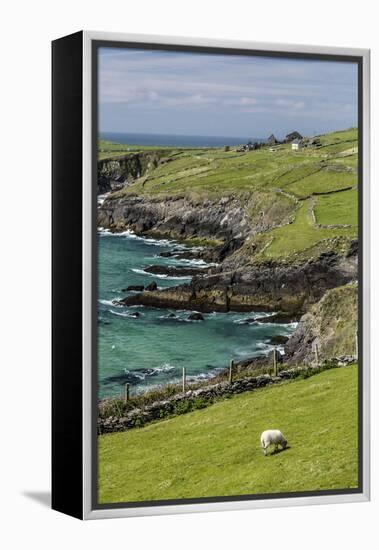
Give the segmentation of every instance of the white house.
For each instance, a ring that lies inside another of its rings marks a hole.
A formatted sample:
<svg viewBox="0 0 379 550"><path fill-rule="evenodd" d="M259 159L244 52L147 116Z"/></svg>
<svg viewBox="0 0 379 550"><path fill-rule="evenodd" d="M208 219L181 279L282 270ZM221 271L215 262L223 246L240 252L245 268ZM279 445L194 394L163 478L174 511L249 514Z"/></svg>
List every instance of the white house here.
<svg viewBox="0 0 379 550"><path fill-rule="evenodd" d="M298 139L297 139L293 141L292 142L292 150L299 150L302 146L302 141Z"/></svg>

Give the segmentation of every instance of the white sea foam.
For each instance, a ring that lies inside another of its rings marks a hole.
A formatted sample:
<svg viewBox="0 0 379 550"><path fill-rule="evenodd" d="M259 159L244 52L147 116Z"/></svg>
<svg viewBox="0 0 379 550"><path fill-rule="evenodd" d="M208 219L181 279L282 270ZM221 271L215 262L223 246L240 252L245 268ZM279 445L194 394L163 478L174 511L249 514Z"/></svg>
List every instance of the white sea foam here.
<svg viewBox="0 0 379 550"><path fill-rule="evenodd" d="M202 259L188 259L182 258L178 257L180 258L170 258L170 263L172 263L179 267L181 266L185 267L189 265L191 266L192 265L201 268L205 268L217 266L219 264L213 263L208 263Z"/></svg>
<svg viewBox="0 0 379 550"><path fill-rule="evenodd" d="M109 310L111 314L122 317L127 318L132 318L134 319L139 318L134 315L126 312L118 312L113 310ZM141 312L140 315L142 315Z"/></svg>
<svg viewBox="0 0 379 550"><path fill-rule="evenodd" d="M100 299L99 298L98 302L104 305L111 306L116 306L117 308L118 304L113 302L121 299L121 297L116 297L110 300Z"/></svg>
<svg viewBox="0 0 379 550"><path fill-rule="evenodd" d="M106 193L102 195L98 195L97 200L98 205L102 205L104 202L108 195L108 193Z"/></svg>
<svg viewBox="0 0 379 550"><path fill-rule="evenodd" d="M164 373L173 371L176 367L175 366L168 363L164 363L164 364L158 367L155 367L153 370L158 373Z"/></svg>
<svg viewBox="0 0 379 550"><path fill-rule="evenodd" d="M297 327L298 323L298 322L285 323L271 322L262 322L256 321L256 324L262 326L274 327L278 327L288 329L294 329Z"/></svg>
<svg viewBox="0 0 379 550"><path fill-rule="evenodd" d="M106 228L98 227L97 231L100 236L121 237L136 238L140 238L135 235L133 231L129 230L127 230L120 232L112 232L110 229Z"/></svg>
<svg viewBox="0 0 379 550"><path fill-rule="evenodd" d="M170 276L163 274L156 274L147 272L141 269L136 268L132 268L131 270L136 273L155 278L158 278L168 280L191 280L191 276Z"/></svg>

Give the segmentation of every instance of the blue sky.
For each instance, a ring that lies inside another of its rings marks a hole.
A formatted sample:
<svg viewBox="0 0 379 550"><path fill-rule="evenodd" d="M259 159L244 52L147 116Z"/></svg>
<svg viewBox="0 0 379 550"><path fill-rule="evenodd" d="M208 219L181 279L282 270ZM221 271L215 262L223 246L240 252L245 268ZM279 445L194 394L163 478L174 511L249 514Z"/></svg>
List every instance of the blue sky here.
<svg viewBox="0 0 379 550"><path fill-rule="evenodd" d="M261 57L200 54L196 53L104 48L99 49L99 128L101 132L119 132L248 137L266 137L273 132L279 139L294 129L308 135L356 126L358 113L357 102L357 66L353 63Z"/></svg>

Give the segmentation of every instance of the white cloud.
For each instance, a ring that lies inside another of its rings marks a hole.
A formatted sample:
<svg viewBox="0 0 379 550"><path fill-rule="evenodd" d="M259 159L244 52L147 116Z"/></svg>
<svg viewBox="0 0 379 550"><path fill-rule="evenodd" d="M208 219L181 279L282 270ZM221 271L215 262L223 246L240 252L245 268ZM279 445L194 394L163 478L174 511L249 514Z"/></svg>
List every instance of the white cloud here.
<svg viewBox="0 0 379 550"><path fill-rule="evenodd" d="M225 105L238 106L244 106L255 105L257 102L256 98L248 97L243 96L245 97L226 99L224 102Z"/></svg>
<svg viewBox="0 0 379 550"><path fill-rule="evenodd" d="M99 58L99 100L101 106L107 106L115 113L126 108L142 109L146 112L156 112L160 110L169 118L173 114L175 119L183 112L190 113L191 109L204 115L203 123L214 113L223 113L223 117L244 114L271 116L270 127L291 116L303 116L305 121L327 116L343 127L344 123L338 122L345 117L347 125L352 125L356 118L357 92L357 72L352 64L342 63L241 56L231 56L140 50L102 49Z"/></svg>
<svg viewBox="0 0 379 550"><path fill-rule="evenodd" d="M286 99L277 99L274 104L280 107L284 107L297 110L302 109L306 106L304 101L297 101Z"/></svg>

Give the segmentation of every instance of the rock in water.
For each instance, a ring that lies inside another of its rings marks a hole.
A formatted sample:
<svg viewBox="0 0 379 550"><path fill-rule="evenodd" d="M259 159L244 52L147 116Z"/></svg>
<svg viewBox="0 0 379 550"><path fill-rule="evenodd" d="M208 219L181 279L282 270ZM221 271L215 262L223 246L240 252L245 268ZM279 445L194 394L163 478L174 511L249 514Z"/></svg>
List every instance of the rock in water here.
<svg viewBox="0 0 379 550"><path fill-rule="evenodd" d="M278 345L282 345L287 343L289 338L286 336L280 335L276 335L272 337L271 336L269 343L270 341L270 344Z"/></svg>
<svg viewBox="0 0 379 550"><path fill-rule="evenodd" d="M188 316L188 320L193 321L204 321L204 318L202 314L197 312L196 313L192 313Z"/></svg>
<svg viewBox="0 0 379 550"><path fill-rule="evenodd" d="M198 275L204 275L204 270L200 268L190 267L173 266L151 265L152 266L145 267L144 270L147 273L177 277L190 277Z"/></svg>
<svg viewBox="0 0 379 550"><path fill-rule="evenodd" d="M146 286L145 290L148 291L153 291L157 290L157 283L154 281L152 282L148 285Z"/></svg>
<svg viewBox="0 0 379 550"><path fill-rule="evenodd" d="M140 317L140 313L138 312L134 312L130 314L131 317L138 318Z"/></svg>
<svg viewBox="0 0 379 550"><path fill-rule="evenodd" d="M269 323L288 324L293 322L297 322L299 319L299 315L297 314L292 314L283 312L279 312L265 317L259 317L255 318L255 321L261 323Z"/></svg>

